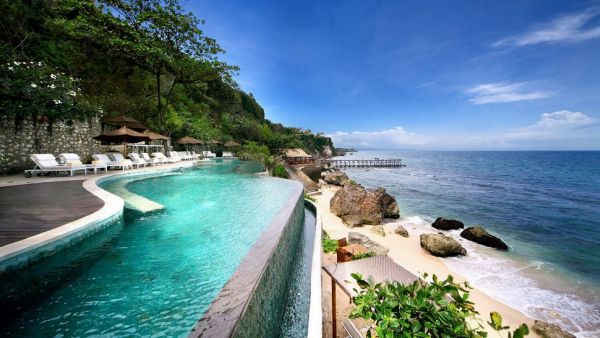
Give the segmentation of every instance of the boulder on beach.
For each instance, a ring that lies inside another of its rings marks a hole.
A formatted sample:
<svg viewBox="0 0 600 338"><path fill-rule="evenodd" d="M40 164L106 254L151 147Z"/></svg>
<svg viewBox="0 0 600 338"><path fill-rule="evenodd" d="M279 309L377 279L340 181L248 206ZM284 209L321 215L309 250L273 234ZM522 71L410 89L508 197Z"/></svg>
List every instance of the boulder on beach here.
<svg viewBox="0 0 600 338"><path fill-rule="evenodd" d="M438 217L432 224L433 227L440 230L453 230L460 229L464 228L464 223L461 222L457 220L452 220L446 219L442 217Z"/></svg>
<svg viewBox="0 0 600 338"><path fill-rule="evenodd" d="M399 209L393 197L388 194L385 189L369 190L351 181L350 181L336 192L330 202L330 209L332 213L342 218L345 223L353 226L365 224L372 225L379 225L383 219L387 217L394 218L399 218Z"/></svg>
<svg viewBox="0 0 600 338"><path fill-rule="evenodd" d="M464 249L460 243L451 237L447 236L443 234L421 234L420 237L420 246L429 253L435 256L442 257L448 257L462 255L466 255L467 253L466 249Z"/></svg>
<svg viewBox="0 0 600 338"><path fill-rule="evenodd" d="M508 250L508 246L499 238L490 234L484 229L481 227L477 226L475 227L470 227L466 229L461 232L460 236L466 239L477 243L486 246L502 250Z"/></svg>
<svg viewBox="0 0 600 338"><path fill-rule="evenodd" d="M563 330L557 325L542 321L535 320L533 325L532 330L544 338L575 338L576 336L570 333Z"/></svg>
<svg viewBox="0 0 600 338"><path fill-rule="evenodd" d="M349 180L348 176L343 172L339 171L333 171L335 172L327 173L323 178L323 180L327 183L333 185L339 186L343 186L345 182Z"/></svg>
<svg viewBox="0 0 600 338"><path fill-rule="evenodd" d="M389 249L373 241L366 236L356 232L350 232L348 235L348 243L353 244L357 244L361 245L365 247L378 256L384 256L388 254Z"/></svg>
<svg viewBox="0 0 600 338"><path fill-rule="evenodd" d="M390 218L397 219L400 215L400 211L396 201L394 197L387 193L384 188L380 188L374 191L380 195L383 213L383 218Z"/></svg>
<svg viewBox="0 0 600 338"><path fill-rule="evenodd" d="M385 236L385 228L384 230L383 226L374 226L370 228L371 232L372 232L381 236Z"/></svg>
<svg viewBox="0 0 600 338"><path fill-rule="evenodd" d="M321 178L321 166L319 165L306 165L300 170L313 181L317 183L318 183L320 178Z"/></svg>
<svg viewBox="0 0 600 338"><path fill-rule="evenodd" d="M394 231L394 233L404 237L409 237L409 233L408 232L402 225L398 225L398 226Z"/></svg>

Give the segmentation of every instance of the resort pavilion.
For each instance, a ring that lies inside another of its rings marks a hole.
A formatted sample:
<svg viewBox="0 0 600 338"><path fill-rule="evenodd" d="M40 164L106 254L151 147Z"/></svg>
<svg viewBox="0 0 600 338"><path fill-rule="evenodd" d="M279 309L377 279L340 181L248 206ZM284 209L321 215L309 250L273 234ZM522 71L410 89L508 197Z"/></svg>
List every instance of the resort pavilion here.
<svg viewBox="0 0 600 338"><path fill-rule="evenodd" d="M282 152L286 163L292 165L303 164L307 164L314 163L314 158L310 155L305 152L302 148L292 148L288 149L284 149Z"/></svg>

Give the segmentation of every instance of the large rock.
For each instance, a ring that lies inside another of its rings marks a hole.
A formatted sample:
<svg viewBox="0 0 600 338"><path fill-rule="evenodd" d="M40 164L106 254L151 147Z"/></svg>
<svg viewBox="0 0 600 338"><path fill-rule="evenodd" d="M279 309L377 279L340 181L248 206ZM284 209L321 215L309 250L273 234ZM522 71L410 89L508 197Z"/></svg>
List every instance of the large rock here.
<svg viewBox="0 0 600 338"><path fill-rule="evenodd" d="M563 330L557 325L546 322L535 320L533 327L532 325L532 330L544 338L575 338L576 336L570 333Z"/></svg>
<svg viewBox="0 0 600 338"><path fill-rule="evenodd" d="M348 243L353 244L359 244L365 247L378 256L384 256L388 254L389 249L373 241L366 236L356 232L350 232L348 235Z"/></svg>
<svg viewBox="0 0 600 338"><path fill-rule="evenodd" d="M402 225L398 225L396 229L395 228L394 233L404 237L409 237L409 233L408 232Z"/></svg>
<svg viewBox="0 0 600 338"><path fill-rule="evenodd" d="M464 228L464 224L461 222L457 220L449 220L442 217L438 217L432 224L433 227L440 230L453 230L460 229Z"/></svg>
<svg viewBox="0 0 600 338"><path fill-rule="evenodd" d="M441 234L421 234L420 237L420 243L421 247L431 254L435 256L442 257L448 257L462 255L466 255L467 252L458 241L448 236Z"/></svg>
<svg viewBox="0 0 600 338"><path fill-rule="evenodd" d="M352 182L349 182L336 192L330 202L330 206L331 212L340 217L346 223L353 226L364 224L376 225L381 224L383 218L390 217L399 218L399 209L394 199L382 189L374 190L367 190L362 186Z"/></svg>
<svg viewBox="0 0 600 338"><path fill-rule="evenodd" d="M317 183L318 183L320 178L321 178L321 166L319 165L306 165L300 170L305 174L312 180Z"/></svg>
<svg viewBox="0 0 600 338"><path fill-rule="evenodd" d="M348 176L343 172L339 171L335 171L327 174L323 177L323 180L327 183L333 185L339 186L343 186L345 182L349 180Z"/></svg>
<svg viewBox="0 0 600 338"><path fill-rule="evenodd" d="M396 201L394 197L387 193L384 188L380 188L374 191L380 195L383 213L383 218L390 218L397 219L400 215L400 211Z"/></svg>
<svg viewBox="0 0 600 338"><path fill-rule="evenodd" d="M460 235L464 238L482 245L502 250L508 250L508 246L499 238L490 234L484 229L478 226L476 227L470 227L462 231Z"/></svg>

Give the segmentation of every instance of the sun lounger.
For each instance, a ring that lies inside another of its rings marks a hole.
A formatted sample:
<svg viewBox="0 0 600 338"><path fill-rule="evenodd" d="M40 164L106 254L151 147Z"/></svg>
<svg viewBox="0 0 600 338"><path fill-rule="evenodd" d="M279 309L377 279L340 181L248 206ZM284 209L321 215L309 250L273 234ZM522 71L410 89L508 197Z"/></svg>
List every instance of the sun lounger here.
<svg viewBox="0 0 600 338"><path fill-rule="evenodd" d="M234 157L232 153L230 152L223 152L222 157L225 158L232 158Z"/></svg>
<svg viewBox="0 0 600 338"><path fill-rule="evenodd" d="M34 174L48 174L54 172L69 172L72 177L76 171L83 171L86 175L86 167L81 164L68 164L70 165L63 164L59 164L53 154L32 154L30 157L36 166L31 170L25 170L24 172L25 176L29 178Z"/></svg>
<svg viewBox="0 0 600 338"><path fill-rule="evenodd" d="M161 152L156 152L151 155L158 159L159 159L161 163L175 163L175 160L172 158L167 157Z"/></svg>
<svg viewBox="0 0 600 338"><path fill-rule="evenodd" d="M143 158L146 162L148 165L152 165L153 166L161 163L159 159L154 157L150 157L149 154L145 153L140 153L141 158Z"/></svg>
<svg viewBox="0 0 600 338"><path fill-rule="evenodd" d="M67 164L71 163L72 164L81 164L81 159L77 154L71 153L59 153L59 158L63 163ZM106 173L108 169L107 163L101 161L95 161L95 163L87 164L82 164L86 168L86 172L93 170L95 175L99 169L104 169Z"/></svg>
<svg viewBox="0 0 600 338"><path fill-rule="evenodd" d="M172 150L169 154L169 157L165 157L168 159L171 159L173 163L181 162L182 160L182 159L177 152L173 151Z"/></svg>
<svg viewBox="0 0 600 338"><path fill-rule="evenodd" d="M119 162L111 160L106 154L95 154L92 156L95 160L102 161L110 168L120 168L123 170L131 168L132 165L131 162Z"/></svg>
<svg viewBox="0 0 600 338"><path fill-rule="evenodd" d="M129 153L128 156L131 160L134 166L135 165L139 169L140 166L144 166L144 168L147 164L147 162L143 159L141 158L139 154L135 153Z"/></svg>
<svg viewBox="0 0 600 338"><path fill-rule="evenodd" d="M200 158L200 155L198 154L194 151L191 152L191 153L193 160L196 160Z"/></svg>
<svg viewBox="0 0 600 338"><path fill-rule="evenodd" d="M216 154L215 154L210 151L203 151L202 154L203 158L215 158L216 156Z"/></svg>
<svg viewBox="0 0 600 338"><path fill-rule="evenodd" d="M124 157L121 153L113 152L115 153L111 153L107 154L112 158L114 162L119 163L124 163L128 164L130 168L133 168L134 164L133 161L124 158ZM140 167L138 166L137 166L138 168Z"/></svg>

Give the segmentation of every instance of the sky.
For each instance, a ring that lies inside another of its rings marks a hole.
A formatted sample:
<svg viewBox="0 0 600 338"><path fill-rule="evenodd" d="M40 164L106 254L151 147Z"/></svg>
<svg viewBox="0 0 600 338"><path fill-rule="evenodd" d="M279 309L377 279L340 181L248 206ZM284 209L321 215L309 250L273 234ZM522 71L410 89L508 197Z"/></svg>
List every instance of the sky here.
<svg viewBox="0 0 600 338"><path fill-rule="evenodd" d="M202 27L206 35L215 38L226 51L223 60L241 68L236 79L242 89L254 95L271 121L324 133L332 137L335 145L363 149L550 150L600 150L600 1L507 0L503 1L241 1L197 0L186 3L187 8L206 22Z"/></svg>

